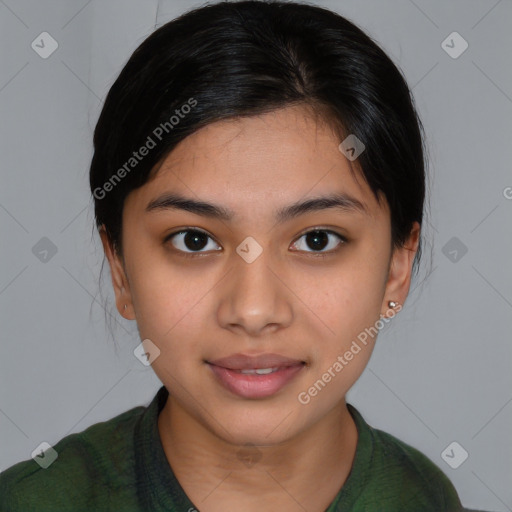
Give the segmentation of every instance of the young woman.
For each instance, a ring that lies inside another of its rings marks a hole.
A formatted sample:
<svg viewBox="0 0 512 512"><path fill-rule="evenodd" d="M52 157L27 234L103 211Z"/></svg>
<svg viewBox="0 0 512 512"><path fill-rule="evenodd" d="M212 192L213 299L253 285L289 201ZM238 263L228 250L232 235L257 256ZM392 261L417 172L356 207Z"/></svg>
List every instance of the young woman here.
<svg viewBox="0 0 512 512"><path fill-rule="evenodd" d="M1 511L51 510L186 511L461 511L458 495L446 476L426 456L392 436L369 426L345 397L368 363L379 329L402 308L419 261L425 192L425 172L421 127L405 79L384 52L356 26L329 10L298 3L244 1L215 3L192 11L158 29L134 52L110 90L96 127L90 177L97 224L109 266L119 314L136 322L142 342L139 357L152 366L163 385L148 407L138 407L61 440L52 448L59 456L46 470L32 460L17 463L0 476Z"/></svg>

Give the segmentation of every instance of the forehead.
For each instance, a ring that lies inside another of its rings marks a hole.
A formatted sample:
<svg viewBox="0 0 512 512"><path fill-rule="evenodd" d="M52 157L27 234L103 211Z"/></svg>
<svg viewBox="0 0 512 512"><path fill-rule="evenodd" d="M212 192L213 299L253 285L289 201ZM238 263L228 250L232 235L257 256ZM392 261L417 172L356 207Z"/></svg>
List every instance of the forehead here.
<svg viewBox="0 0 512 512"><path fill-rule="evenodd" d="M351 162L339 151L340 137L328 124L302 107L289 107L257 116L225 120L213 123L202 128L181 141L174 149L154 170L152 179L135 191L140 208L145 209L148 203L163 192L175 192L181 195L223 205L235 212L249 213L251 206L265 208L289 204L303 198L337 193L348 195L366 205L369 215L377 215L381 208L361 175L356 162Z"/></svg>

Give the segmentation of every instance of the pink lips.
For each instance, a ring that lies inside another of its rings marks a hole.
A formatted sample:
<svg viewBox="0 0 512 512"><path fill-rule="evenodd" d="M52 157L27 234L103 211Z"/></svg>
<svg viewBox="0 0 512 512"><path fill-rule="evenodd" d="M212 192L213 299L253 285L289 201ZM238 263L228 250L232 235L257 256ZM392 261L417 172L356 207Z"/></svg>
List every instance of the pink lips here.
<svg viewBox="0 0 512 512"><path fill-rule="evenodd" d="M273 395L281 389L300 372L305 363L299 360L288 358L275 354L264 354L256 356L251 356L243 354L235 354L231 356L207 362L214 374L225 388L235 394L244 398L263 398ZM243 373L251 370L260 370L260 373Z"/></svg>

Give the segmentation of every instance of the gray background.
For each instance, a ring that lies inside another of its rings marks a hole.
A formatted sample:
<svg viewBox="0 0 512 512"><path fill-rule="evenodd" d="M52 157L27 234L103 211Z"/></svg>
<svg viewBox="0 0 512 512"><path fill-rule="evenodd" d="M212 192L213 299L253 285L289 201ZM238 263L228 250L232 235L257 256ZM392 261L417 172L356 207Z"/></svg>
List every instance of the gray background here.
<svg viewBox="0 0 512 512"><path fill-rule="evenodd" d="M347 16L369 32L403 70L413 90L427 133L431 164L431 214L424 226L429 242L425 247L424 276L414 281L404 309L381 333L369 366L348 397L370 424L389 432L423 451L447 474L456 487L465 506L496 511L512 510L512 371L511 317L512 310L511 233L512 207L512 67L512 6L510 1L333 0L316 2ZM109 272L104 272L102 289L110 301L106 311L115 326L115 342L109 337L98 282L103 252L97 235L93 231L93 211L88 185L88 167L92 153L92 131L107 91L131 53L155 28L201 2L141 0L76 1L0 0L1 68L0 86L1 156L0 220L2 243L0 274L1 341L0 376L0 471L25 458L44 440L52 445L66 435L150 401L160 384L150 367L144 367L132 354L139 341L135 325L122 319L113 306ZM440 43L455 30L470 44L467 50L455 60L446 53ZM456 470L446 464L440 453L455 440L470 454ZM51 56L43 60L30 45L45 30L60 46ZM58 250L45 256L36 244L46 236Z"/></svg>

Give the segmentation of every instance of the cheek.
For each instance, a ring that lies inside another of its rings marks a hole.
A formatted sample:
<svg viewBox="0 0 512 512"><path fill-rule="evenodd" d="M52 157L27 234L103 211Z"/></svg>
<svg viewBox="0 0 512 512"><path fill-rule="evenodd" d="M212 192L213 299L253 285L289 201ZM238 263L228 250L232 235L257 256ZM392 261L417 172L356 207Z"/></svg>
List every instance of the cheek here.
<svg viewBox="0 0 512 512"><path fill-rule="evenodd" d="M161 249L157 247L145 249L139 246L132 248L133 252L129 253L131 258L127 263L127 268L130 279L130 292L135 311L137 324L141 337L157 340L161 343L167 337L171 337L173 332L187 316L187 314L200 299L199 290L187 285L187 282L176 266L171 264Z"/></svg>
<svg viewBox="0 0 512 512"><path fill-rule="evenodd" d="M311 346L312 365L297 398L301 404L309 403L318 415L324 414L347 393L360 376L367 365L373 350L378 331L373 328L379 318L381 299L376 291L374 279L351 273L345 278L330 281L331 292L316 296L316 307L324 324L328 325L329 329L322 328L310 334L311 339L321 340Z"/></svg>
<svg viewBox="0 0 512 512"><path fill-rule="evenodd" d="M312 338L321 339L321 343L315 344L313 348L313 360L317 362L312 369L314 379L319 379L327 372L335 373L336 378L332 378L332 389L337 388L347 390L360 375L370 358L378 332L376 325L380 317L383 291L382 285L385 268L382 262L377 262L362 257L344 267L340 266L339 270L332 272L330 278L317 281L315 294L310 293L307 303L310 308L322 321L321 325L317 320L316 325L329 326L319 328L316 335L312 333ZM330 376L325 374L325 380L329 380Z"/></svg>
<svg viewBox="0 0 512 512"><path fill-rule="evenodd" d="M149 276L142 279L135 288L135 294L137 298L136 311L136 320L141 339L150 339L160 350L159 356L152 363L153 370L162 382L168 385L170 389L181 388L180 383L187 381L182 377L193 375L201 361L201 347L204 340L204 303L200 300L204 294L190 286L186 286L182 279L175 278L164 283L162 274L159 274L159 279L153 281Z"/></svg>
<svg viewBox="0 0 512 512"><path fill-rule="evenodd" d="M346 341L357 336L360 331L373 324L379 317L382 300L382 273L358 263L351 268L343 269L324 280L324 284L316 282L316 293L309 292L308 305L330 328L332 338Z"/></svg>
<svg viewBox="0 0 512 512"><path fill-rule="evenodd" d="M179 276L176 272L167 275L163 272L146 272L137 279L133 279L132 292L136 314L137 323L141 336L157 340L162 344L176 343L180 340L188 343L192 340L197 338L195 331L199 331L204 323L204 296L208 290L208 279L197 283Z"/></svg>

